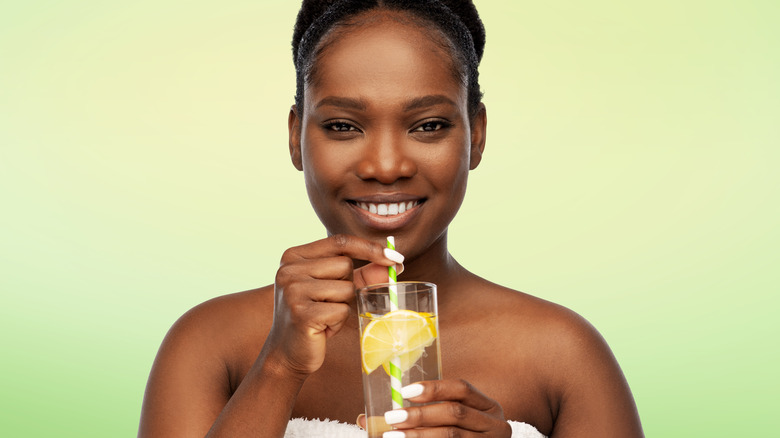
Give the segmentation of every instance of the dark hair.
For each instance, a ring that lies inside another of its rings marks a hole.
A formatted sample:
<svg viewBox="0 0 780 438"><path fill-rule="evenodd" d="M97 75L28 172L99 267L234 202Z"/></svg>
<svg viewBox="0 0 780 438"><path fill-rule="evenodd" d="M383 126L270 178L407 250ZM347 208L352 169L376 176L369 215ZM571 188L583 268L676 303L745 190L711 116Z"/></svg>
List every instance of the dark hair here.
<svg viewBox="0 0 780 438"><path fill-rule="evenodd" d="M422 23L442 32L453 52L453 61L458 76L467 80L469 116L475 117L482 95L478 81L478 67L484 51L485 39L485 31L475 6L471 0L332 0L304 0L296 20L292 39L293 59L296 70L296 88L295 103L302 112L303 92L305 83L313 75L316 61L323 48L318 46L321 41L333 28L349 25L349 19L372 9L380 9L405 12Z"/></svg>

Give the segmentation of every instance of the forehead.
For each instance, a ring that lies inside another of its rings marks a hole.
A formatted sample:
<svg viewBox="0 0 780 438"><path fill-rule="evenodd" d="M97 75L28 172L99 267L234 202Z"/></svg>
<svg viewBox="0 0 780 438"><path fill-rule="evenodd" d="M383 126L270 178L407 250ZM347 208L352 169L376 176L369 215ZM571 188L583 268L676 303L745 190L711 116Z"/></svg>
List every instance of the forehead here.
<svg viewBox="0 0 780 438"><path fill-rule="evenodd" d="M466 104L466 86L454 66L454 60L447 39L438 31L401 13L383 11L371 13L335 30L324 39L312 74L305 86L305 97L307 104L331 95L353 97L387 103L412 99L427 95L445 95L455 102Z"/></svg>

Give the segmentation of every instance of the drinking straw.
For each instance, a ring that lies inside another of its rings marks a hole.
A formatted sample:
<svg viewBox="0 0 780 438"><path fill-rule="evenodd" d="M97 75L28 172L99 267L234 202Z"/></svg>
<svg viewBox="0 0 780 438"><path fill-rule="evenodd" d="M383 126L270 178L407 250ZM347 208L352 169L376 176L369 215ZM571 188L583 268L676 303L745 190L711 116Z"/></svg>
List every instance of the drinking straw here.
<svg viewBox="0 0 780 438"><path fill-rule="evenodd" d="M400 358L397 355L390 360L389 366L391 385L392 409L398 409L403 407L403 398L400 392L402 385L402 372L400 366ZM390 308L392 312L399 310L397 288L396 284L397 280L397 273L394 264L388 268ZM395 251L394 236L388 236L387 241L387 247Z"/></svg>
<svg viewBox="0 0 780 438"><path fill-rule="evenodd" d="M388 268L389 286L389 294L391 311L395 311L399 309L398 302L397 288L396 284L397 280L397 272L395 266L397 265L392 265ZM394 241L394 236L387 236L387 247L390 249L395 250Z"/></svg>

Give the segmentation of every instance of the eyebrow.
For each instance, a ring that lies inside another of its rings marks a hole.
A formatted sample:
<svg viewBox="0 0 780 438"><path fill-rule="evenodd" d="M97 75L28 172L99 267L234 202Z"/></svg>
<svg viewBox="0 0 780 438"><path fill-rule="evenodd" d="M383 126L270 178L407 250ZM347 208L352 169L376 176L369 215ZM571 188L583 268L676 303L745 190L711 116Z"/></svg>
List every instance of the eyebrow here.
<svg viewBox="0 0 780 438"><path fill-rule="evenodd" d="M406 112L418 109L425 108L437 105L444 104L457 107L457 105L455 102L446 96L442 95L429 95L427 96L419 97L412 100L403 108Z"/></svg>
<svg viewBox="0 0 780 438"><path fill-rule="evenodd" d="M423 108L426 108L442 104L453 106L458 106L455 102L446 96L442 95L428 95L412 99L404 107L404 111L407 112ZM346 97L328 96L316 103L315 109L324 106L330 106L363 111L367 110L367 105L364 100Z"/></svg>
<svg viewBox="0 0 780 438"><path fill-rule="evenodd" d="M324 106L333 106L342 108L359 110L364 111L367 109L367 106L363 100L343 97L329 96L319 101L315 106L315 109Z"/></svg>

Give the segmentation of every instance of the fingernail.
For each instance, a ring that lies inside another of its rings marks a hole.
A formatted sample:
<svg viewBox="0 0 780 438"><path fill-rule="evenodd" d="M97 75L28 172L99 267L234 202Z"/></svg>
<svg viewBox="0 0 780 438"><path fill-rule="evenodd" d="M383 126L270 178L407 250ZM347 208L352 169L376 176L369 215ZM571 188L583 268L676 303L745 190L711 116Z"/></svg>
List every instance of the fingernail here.
<svg viewBox="0 0 780 438"><path fill-rule="evenodd" d="M398 252L392 249L388 248L384 248L384 255L389 259L399 264L403 263L405 257Z"/></svg>
<svg viewBox="0 0 780 438"><path fill-rule="evenodd" d="M355 422L356 425L362 430L364 430L363 426L361 424L361 419L365 419L365 414L359 414Z"/></svg>
<svg viewBox="0 0 780 438"><path fill-rule="evenodd" d="M403 263L399 264L396 264L396 270L398 275L400 275L404 270L405 269Z"/></svg>
<svg viewBox="0 0 780 438"><path fill-rule="evenodd" d="M420 384L412 384L401 388L401 394L404 399L408 399L416 397L423 393L424 387Z"/></svg>
<svg viewBox="0 0 780 438"><path fill-rule="evenodd" d="M395 424L403 422L408 418L408 411L401 409L396 409L389 411L385 412L384 416L386 424Z"/></svg>
<svg viewBox="0 0 780 438"><path fill-rule="evenodd" d="M405 433L401 431L387 431L389 432L384 432L382 436L384 438L405 438Z"/></svg>

